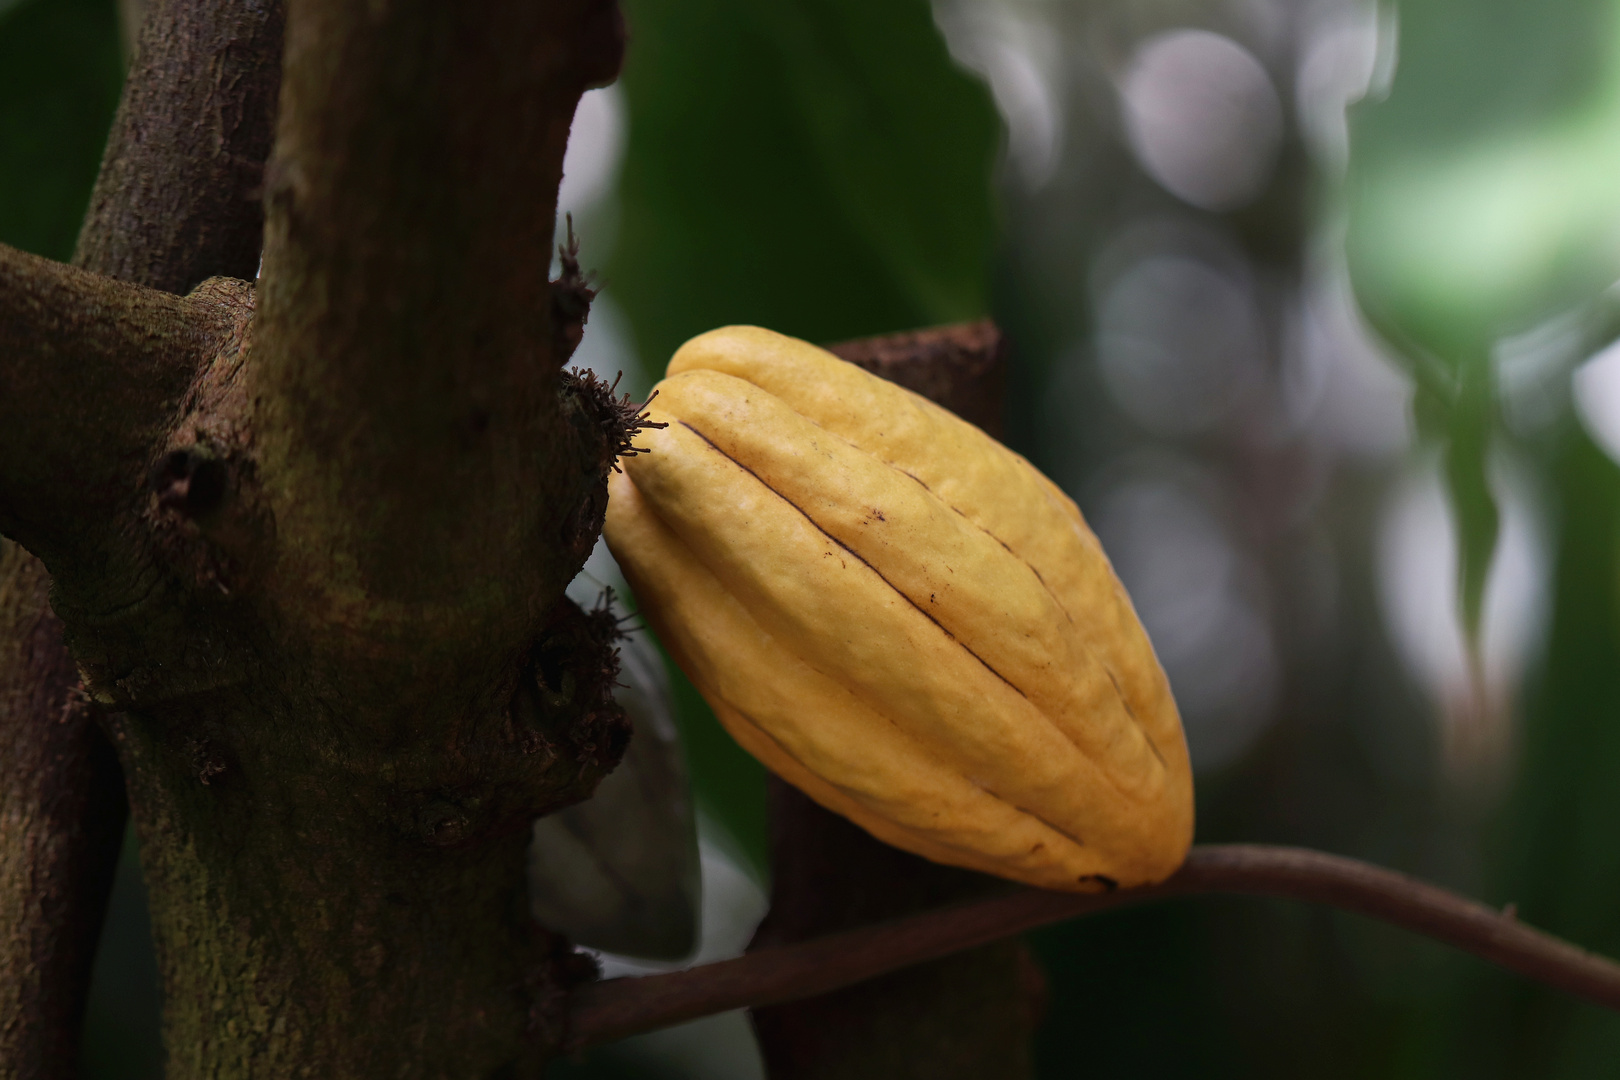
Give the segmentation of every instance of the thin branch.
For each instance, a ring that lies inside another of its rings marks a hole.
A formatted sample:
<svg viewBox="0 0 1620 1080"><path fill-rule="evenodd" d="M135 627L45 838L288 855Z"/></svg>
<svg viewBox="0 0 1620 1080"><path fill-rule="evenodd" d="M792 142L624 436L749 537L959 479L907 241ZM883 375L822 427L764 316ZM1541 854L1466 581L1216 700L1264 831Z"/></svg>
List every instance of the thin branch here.
<svg viewBox="0 0 1620 1080"><path fill-rule="evenodd" d="M0 245L0 530L51 564L53 557L92 550L116 526L114 511L127 510L159 428L173 419L178 399L229 323L207 304L120 282Z"/></svg>
<svg viewBox="0 0 1620 1080"><path fill-rule="evenodd" d="M269 154L280 81L284 10L281 0L239 0L229 3L162 0L147 6L131 70L78 243L74 263L118 279L183 295L211 275L253 280L263 241L262 185L264 164Z"/></svg>
<svg viewBox="0 0 1620 1080"><path fill-rule="evenodd" d="M571 1017L569 1048L578 1050L640 1032L736 1008L781 1003L832 991L885 973L1070 918L1166 898L1207 894L1236 894L1290 898L1329 905L1391 923L1457 947L1520 974L1612 1010L1620 1011L1620 965L1521 923L1515 917L1399 873L1348 858L1305 849L1256 845L1196 846L1179 872L1159 886L1101 894L1075 894L1018 889L986 899L675 973L590 983L576 992Z"/></svg>

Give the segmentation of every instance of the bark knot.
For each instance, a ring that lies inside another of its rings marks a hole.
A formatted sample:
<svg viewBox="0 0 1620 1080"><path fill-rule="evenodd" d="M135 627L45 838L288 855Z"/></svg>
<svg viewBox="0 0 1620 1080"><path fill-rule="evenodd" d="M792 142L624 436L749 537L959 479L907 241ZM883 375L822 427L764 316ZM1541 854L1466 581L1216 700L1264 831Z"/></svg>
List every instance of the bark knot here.
<svg viewBox="0 0 1620 1080"><path fill-rule="evenodd" d="M229 482L229 471L224 459L205 443L200 442L190 446L173 450L164 455L153 472L151 483L160 507L176 511L186 518L201 517L217 509L223 502Z"/></svg>

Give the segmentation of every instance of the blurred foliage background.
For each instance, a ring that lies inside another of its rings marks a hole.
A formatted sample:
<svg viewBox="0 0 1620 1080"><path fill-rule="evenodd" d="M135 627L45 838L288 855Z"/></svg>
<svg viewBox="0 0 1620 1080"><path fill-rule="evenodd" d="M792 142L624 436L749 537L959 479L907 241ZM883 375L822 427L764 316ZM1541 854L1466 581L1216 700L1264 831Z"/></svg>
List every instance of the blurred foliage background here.
<svg viewBox="0 0 1620 1080"><path fill-rule="evenodd" d="M1620 470L1620 301L1620 6L1613 0L1409 0L795 0L784 2L625 0L633 41L624 79L581 104L562 197L604 286L579 358L645 391L681 339L720 323L755 322L821 342L994 313L1014 342L1008 438L1079 500L1129 588L1178 692L1198 773L1201 839L1299 843L1374 860L1478 896L1593 949L1620 954ZM1251 900L1197 900L1099 917L1034 936L1053 993L1038 1047L1042 1077L1596 1077L1620 1072L1620 1021L1402 933L1332 912ZM0 0L0 240L61 259L69 255L119 89L124 54L114 0ZM155 975L132 845L120 873L88 1021L86 1070L95 1078L158 1076ZM683 683L676 693L705 833L739 881L766 877L762 775ZM757 1076L737 1023L559 1069L575 1076ZM758 902L713 911L744 941Z"/></svg>

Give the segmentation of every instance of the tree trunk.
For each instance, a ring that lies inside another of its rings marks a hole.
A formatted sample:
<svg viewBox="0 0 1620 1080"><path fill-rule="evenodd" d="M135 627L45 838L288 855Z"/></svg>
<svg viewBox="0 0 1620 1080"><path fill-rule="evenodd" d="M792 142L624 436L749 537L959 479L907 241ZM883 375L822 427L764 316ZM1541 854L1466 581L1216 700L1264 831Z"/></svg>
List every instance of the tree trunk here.
<svg viewBox="0 0 1620 1080"><path fill-rule="evenodd" d="M261 173L280 42L277 8L175 4L152 11L80 247L81 262L168 293L0 250L0 530L41 560L11 553L0 659L10 664L4 733L50 758L39 714L61 709L72 667L55 651L43 683L15 658L54 637L39 604L47 567L55 610L122 762L141 846L164 990L169 1076L533 1076L557 1043L565 989L589 971L527 915L524 846L532 817L586 796L621 754L629 730L612 700L614 620L578 610L561 595L599 533L607 470L636 417L597 385L559 375L590 297L578 280L546 281L562 154L579 93L616 75L623 33L612 2L430 4L292 0L274 159ZM38 892L40 838L74 838L75 803L7 787L5 904ZM50 782L81 798L110 790L85 772L63 753ZM73 1022L23 1013L25 1056ZM31 972L40 936L0 956L4 976ZM261 287L210 275L254 276L262 190L267 241ZM60 913L47 913L47 947L74 929ZM107 869L117 828L104 853L83 863ZM68 970L47 976L78 994Z"/></svg>
<svg viewBox="0 0 1620 1080"><path fill-rule="evenodd" d="M772 1080L860 1080L1016 1078L1031 1075L1029 1044L1044 992L1043 978L1021 941L1009 941L918 966L830 994L790 1004L753 1010L755 1025ZM770 913L755 936L753 947L785 944L941 906L1004 886L993 878L935 864L888 846L773 777L770 782L771 841L774 873ZM990 323L848 342L832 348L835 353L950 408L995 436L1000 434L1004 371L1001 338Z"/></svg>

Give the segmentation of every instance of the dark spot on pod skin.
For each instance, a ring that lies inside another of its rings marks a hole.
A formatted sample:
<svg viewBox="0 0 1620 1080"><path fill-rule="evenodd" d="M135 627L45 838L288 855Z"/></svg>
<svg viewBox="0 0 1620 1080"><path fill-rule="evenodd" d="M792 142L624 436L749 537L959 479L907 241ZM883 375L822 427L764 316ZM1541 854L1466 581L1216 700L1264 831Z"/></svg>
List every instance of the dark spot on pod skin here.
<svg viewBox="0 0 1620 1080"><path fill-rule="evenodd" d="M1118 890L1118 885L1117 881L1108 876L1097 874L1079 876L1078 880L1083 883L1088 882L1095 882L1101 885L1105 892L1112 892Z"/></svg>

